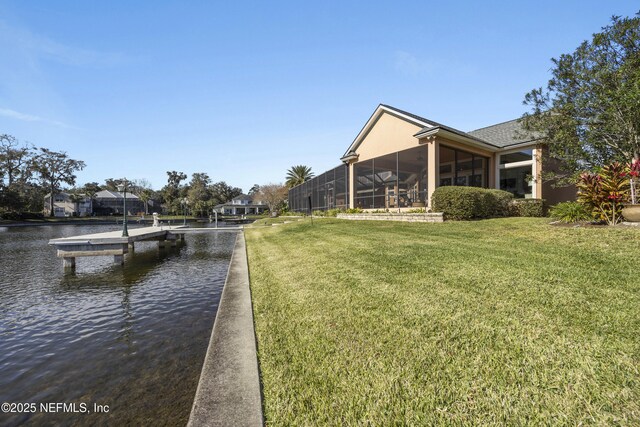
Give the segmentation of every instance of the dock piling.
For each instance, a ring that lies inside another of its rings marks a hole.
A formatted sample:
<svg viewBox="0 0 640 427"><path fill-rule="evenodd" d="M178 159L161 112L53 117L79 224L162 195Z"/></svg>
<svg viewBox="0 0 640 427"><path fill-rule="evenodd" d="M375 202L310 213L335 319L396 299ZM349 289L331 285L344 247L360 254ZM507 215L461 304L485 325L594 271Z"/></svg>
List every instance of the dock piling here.
<svg viewBox="0 0 640 427"><path fill-rule="evenodd" d="M116 231L55 239L50 239L49 244L56 247L58 257L63 259L63 268L75 269L75 258L90 256L114 256L114 263L122 265L124 261L124 254L134 251L134 243L142 241L158 241L159 248L176 247L179 239L184 244L186 230L182 225L173 227L144 227L132 229L128 236L121 236L120 232Z"/></svg>

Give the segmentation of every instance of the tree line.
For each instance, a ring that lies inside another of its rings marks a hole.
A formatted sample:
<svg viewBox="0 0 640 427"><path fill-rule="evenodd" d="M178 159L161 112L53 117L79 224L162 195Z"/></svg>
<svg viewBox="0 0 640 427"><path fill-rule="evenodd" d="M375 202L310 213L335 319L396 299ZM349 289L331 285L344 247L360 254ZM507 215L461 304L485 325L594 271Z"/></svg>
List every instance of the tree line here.
<svg viewBox="0 0 640 427"><path fill-rule="evenodd" d="M181 183L187 179L186 173L176 171L167 171L167 183L162 189L155 193L156 199L161 201L169 213L174 214L178 214L187 209L195 216L207 216L216 205L226 203L243 193L241 188L230 186L225 181L213 182L207 173L203 172L193 173L189 182Z"/></svg>
<svg viewBox="0 0 640 427"><path fill-rule="evenodd" d="M57 152L43 147L37 148L32 145L20 142L14 137L3 133L0 137L0 214L31 212L41 212L43 208L43 198L47 192L55 193L65 184L73 186L76 180L76 172L83 169L86 165L83 161L71 159L65 152Z"/></svg>
<svg viewBox="0 0 640 427"><path fill-rule="evenodd" d="M29 213L40 215L46 208L53 217L53 203L49 206L44 207L44 199L47 194L55 195L63 190L68 193L72 203L79 203L86 198L95 199L97 193L103 190L117 191L124 179L116 178L106 178L104 183L92 182L76 187L76 173L86 167L85 162L70 158L66 152L58 152L42 147L36 147L27 143L22 143L11 135L0 134L0 217L19 217ZM181 214L187 209L192 215L207 216L215 205L226 203L242 194L242 189L230 185L223 181L215 182L204 172L194 173L188 182L186 173L175 171L167 171L167 184L159 190L154 190L147 179L135 179L127 181L127 191L135 195L144 203L146 213L151 199L163 205L164 211L170 214ZM250 195L257 195L260 187L256 184L250 191Z"/></svg>

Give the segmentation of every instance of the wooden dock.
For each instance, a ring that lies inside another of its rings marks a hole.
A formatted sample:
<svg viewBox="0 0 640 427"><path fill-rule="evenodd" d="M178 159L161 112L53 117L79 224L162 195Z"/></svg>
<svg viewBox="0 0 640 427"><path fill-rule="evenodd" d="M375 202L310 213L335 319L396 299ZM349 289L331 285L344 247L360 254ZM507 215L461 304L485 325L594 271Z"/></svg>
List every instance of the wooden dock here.
<svg viewBox="0 0 640 427"><path fill-rule="evenodd" d="M133 249L135 242L150 241L158 241L159 247L175 247L178 240L184 240L184 234L194 232L227 231L239 231L241 227L201 228L190 229L183 225L169 226L134 228L128 230L129 236L122 236L122 230L69 237L55 239L51 239L48 244L56 247L58 257L63 259L63 267L75 269L75 258L90 256L114 256L114 263L124 264L124 255Z"/></svg>

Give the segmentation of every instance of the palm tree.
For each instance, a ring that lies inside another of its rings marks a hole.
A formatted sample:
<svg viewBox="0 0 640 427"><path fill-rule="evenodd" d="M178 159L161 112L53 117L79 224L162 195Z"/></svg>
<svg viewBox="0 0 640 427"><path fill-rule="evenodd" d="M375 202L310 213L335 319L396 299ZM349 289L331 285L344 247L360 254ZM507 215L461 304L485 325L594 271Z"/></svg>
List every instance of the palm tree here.
<svg viewBox="0 0 640 427"><path fill-rule="evenodd" d="M143 188L139 190L137 195L142 202L144 203L145 207L145 214L149 214L148 209L149 211L148 206L149 200L151 200L153 196L153 190L149 188Z"/></svg>
<svg viewBox="0 0 640 427"><path fill-rule="evenodd" d="M87 197L89 197L91 204L91 210L90 214L93 214L94 204L94 200L96 196L96 195L101 189L100 185L96 182L88 182L90 183L86 183L82 189L84 193Z"/></svg>
<svg viewBox="0 0 640 427"><path fill-rule="evenodd" d="M294 187L303 183L314 177L314 173L312 172L310 167L302 165L292 166L287 172L286 179L286 187L290 188Z"/></svg>

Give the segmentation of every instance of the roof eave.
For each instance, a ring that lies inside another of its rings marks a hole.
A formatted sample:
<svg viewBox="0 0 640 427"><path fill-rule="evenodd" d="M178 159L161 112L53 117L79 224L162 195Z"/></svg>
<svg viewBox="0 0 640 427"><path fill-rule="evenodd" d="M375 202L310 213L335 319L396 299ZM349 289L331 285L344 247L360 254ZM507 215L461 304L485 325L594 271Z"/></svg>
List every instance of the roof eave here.
<svg viewBox="0 0 640 427"><path fill-rule="evenodd" d="M352 152L347 154L340 159L343 163L347 164L352 162L353 161L357 161L359 157L360 156L356 153L355 153Z"/></svg>
<svg viewBox="0 0 640 427"><path fill-rule="evenodd" d="M491 144L478 139L456 133L440 127L435 127L430 129L424 129L414 135L415 138L422 139L438 135L439 136L451 140L487 150L494 152L500 151L500 148Z"/></svg>
<svg viewBox="0 0 640 427"><path fill-rule="evenodd" d="M501 147L501 150L510 150L518 148L526 147L535 145L544 144L543 138L536 138L538 139L534 139L527 141L515 142L511 144L505 145Z"/></svg>

